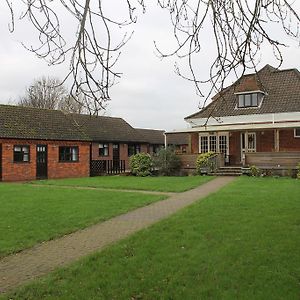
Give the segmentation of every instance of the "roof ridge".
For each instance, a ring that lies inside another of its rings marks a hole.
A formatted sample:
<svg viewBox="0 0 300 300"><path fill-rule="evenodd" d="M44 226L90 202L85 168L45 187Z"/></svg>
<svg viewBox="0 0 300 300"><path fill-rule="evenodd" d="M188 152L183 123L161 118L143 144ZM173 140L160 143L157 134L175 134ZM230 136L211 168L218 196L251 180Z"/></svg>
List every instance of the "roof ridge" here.
<svg viewBox="0 0 300 300"><path fill-rule="evenodd" d="M82 113L68 113L66 114L73 115L77 115L87 117L93 117L98 118L96 117L103 118L108 118L117 119L121 119L125 120L121 117L120 117L104 116L94 115Z"/></svg>
<svg viewBox="0 0 300 300"><path fill-rule="evenodd" d="M63 111L58 109L42 108L29 106L25 106L14 104L0 104L0 106L5 107L11 107L21 109L25 109L38 110L45 111L49 111L53 112L52 111L61 113L65 113Z"/></svg>

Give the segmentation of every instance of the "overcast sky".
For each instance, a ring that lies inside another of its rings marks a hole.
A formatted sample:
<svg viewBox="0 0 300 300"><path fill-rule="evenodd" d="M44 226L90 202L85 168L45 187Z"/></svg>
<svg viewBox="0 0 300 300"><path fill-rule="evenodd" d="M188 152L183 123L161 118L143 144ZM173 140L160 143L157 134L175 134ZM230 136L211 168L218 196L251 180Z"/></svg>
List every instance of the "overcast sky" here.
<svg viewBox="0 0 300 300"><path fill-rule="evenodd" d="M196 94L193 84L178 77L174 72L174 58L161 61L154 53L153 41L156 40L166 50L172 43L168 15L160 10L154 5L150 5L145 15L141 16L135 30L135 34L124 50L119 62L118 71L122 71L123 75L120 81L111 91L112 99L108 106L106 114L110 116L122 117L135 127L171 130L177 128L186 128L184 117L197 111L200 99ZM17 100L34 79L46 75L55 76L62 79L67 69L67 64L56 67L48 67L43 61L39 60L31 53L24 49L21 42L29 44L33 36L30 28L23 23L17 24L17 31L11 35L8 30L9 16L5 1L1 1L0 8L0 34L1 38L0 49L0 103L11 103ZM284 61L282 68L300 68L300 49L296 42L290 42L290 47L283 51ZM207 71L207 60L209 60L210 50L199 64L199 72L206 76ZM272 64L276 63L270 51L266 51L261 63L261 67L268 63ZM209 45L209 36L207 36L205 42Z"/></svg>

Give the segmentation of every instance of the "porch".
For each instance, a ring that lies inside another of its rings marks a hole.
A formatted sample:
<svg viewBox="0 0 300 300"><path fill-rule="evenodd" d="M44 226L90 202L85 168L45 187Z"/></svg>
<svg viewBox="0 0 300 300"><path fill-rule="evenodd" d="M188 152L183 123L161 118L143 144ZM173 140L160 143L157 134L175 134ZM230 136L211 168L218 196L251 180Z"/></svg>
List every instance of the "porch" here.
<svg viewBox="0 0 300 300"><path fill-rule="evenodd" d="M263 169L291 170L296 168L300 160L300 137L294 128L286 128L282 129L268 129L240 131L198 132L190 132L190 136L189 153L180 155L182 163L182 168L186 170L195 170L197 157L200 153L213 152L219 155L218 168L226 167L245 167L253 165Z"/></svg>

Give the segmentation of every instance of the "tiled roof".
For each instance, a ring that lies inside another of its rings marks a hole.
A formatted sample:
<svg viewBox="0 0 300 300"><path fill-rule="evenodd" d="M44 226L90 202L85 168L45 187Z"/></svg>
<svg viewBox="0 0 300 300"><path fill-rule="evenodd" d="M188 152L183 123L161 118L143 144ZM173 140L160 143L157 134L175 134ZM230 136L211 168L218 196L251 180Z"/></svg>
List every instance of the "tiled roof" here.
<svg viewBox="0 0 300 300"><path fill-rule="evenodd" d="M144 129L136 128L136 129L140 135L142 135L145 141L150 144L164 144L164 131L162 130Z"/></svg>
<svg viewBox="0 0 300 300"><path fill-rule="evenodd" d="M296 69L278 70L268 65L267 65L256 74L252 74L246 75L232 85L223 90L222 92L214 97L212 102L200 111L193 114L185 118L186 119L216 117L255 114L280 113L283 112L300 112L300 72ZM263 91L265 95L260 107L256 108L237 108L237 97L234 93L256 91L259 90Z"/></svg>
<svg viewBox="0 0 300 300"><path fill-rule="evenodd" d="M189 134L187 133L167 133L167 144L170 145L185 145L189 144Z"/></svg>
<svg viewBox="0 0 300 300"><path fill-rule="evenodd" d="M89 136L91 141L96 141L119 142L146 142L143 136L124 120L125 119L120 118L101 116L95 116L80 114L69 114L70 118L74 120L78 127Z"/></svg>
<svg viewBox="0 0 300 300"><path fill-rule="evenodd" d="M81 131L74 125L72 120L66 116L63 112L56 110L43 109L6 105L0 105L0 137L3 138L32 139L55 140L78 140L87 141L90 139Z"/></svg>
<svg viewBox="0 0 300 300"><path fill-rule="evenodd" d="M124 119L120 118L100 116L94 116L79 114L66 114L58 110L43 109L8 105L0 105L0 138L34 139L53 140L66 140L89 141L124 142L150 143L155 144L164 144L164 131L160 130L142 129L136 129L127 123Z"/></svg>

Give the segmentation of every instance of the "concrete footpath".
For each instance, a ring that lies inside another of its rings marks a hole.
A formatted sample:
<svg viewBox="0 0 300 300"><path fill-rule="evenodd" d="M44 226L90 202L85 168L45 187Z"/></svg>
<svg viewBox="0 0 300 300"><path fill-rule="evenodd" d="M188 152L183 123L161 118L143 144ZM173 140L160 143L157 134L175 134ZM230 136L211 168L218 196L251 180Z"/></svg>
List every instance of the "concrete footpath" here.
<svg viewBox="0 0 300 300"><path fill-rule="evenodd" d="M0 260L0 294L23 284L33 279L48 273L59 267L64 266L82 257L92 253L98 251L112 243L122 239L167 217L198 200L202 199L212 193L217 191L235 179L235 177L219 177L189 191L173 195L167 199L160 201L113 218L109 220L51 241L45 242L13 255L8 256Z"/></svg>

